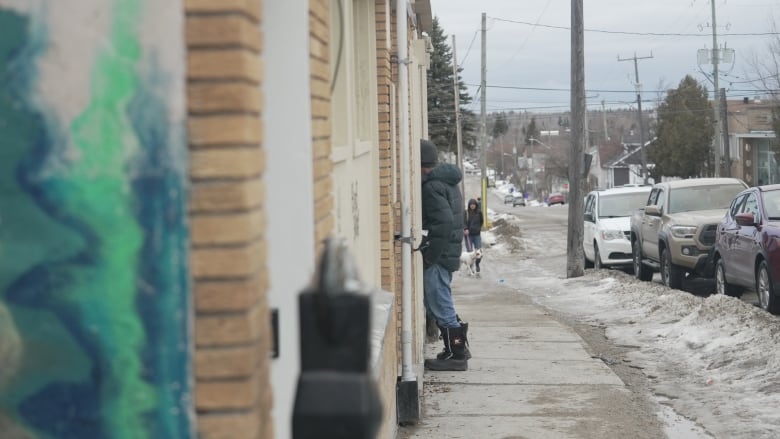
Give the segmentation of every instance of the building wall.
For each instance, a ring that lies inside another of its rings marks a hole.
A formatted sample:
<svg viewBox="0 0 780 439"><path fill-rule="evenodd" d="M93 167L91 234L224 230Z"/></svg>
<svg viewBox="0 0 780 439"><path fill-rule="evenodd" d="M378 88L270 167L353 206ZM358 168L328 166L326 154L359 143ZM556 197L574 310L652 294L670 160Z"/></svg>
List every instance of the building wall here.
<svg viewBox="0 0 780 439"><path fill-rule="evenodd" d="M311 103L314 193L315 235L316 254L320 253L325 238L331 234L334 228L334 218L333 214L334 202L333 192L334 186L332 175L333 164L331 158L330 84L330 7L330 0L309 0L310 9L309 18L311 84Z"/></svg>
<svg viewBox="0 0 780 439"><path fill-rule="evenodd" d="M185 63L181 1L128 0L63 2L39 0L0 0L0 291L0 436L8 438L192 437L190 366L191 355L188 244L188 224L186 212Z"/></svg>
<svg viewBox="0 0 780 439"><path fill-rule="evenodd" d="M264 106L267 110L263 115L267 161L266 181L272 182L266 195L267 237L268 265L270 276L269 304L278 314L280 351L278 357L272 360L271 376L274 398L274 428L277 438L292 437L292 415L297 382L301 367L299 341L301 336L297 294L310 284L315 264L315 238L312 127L312 99L310 47L310 29L317 31L317 24L310 26L310 0L289 0L284 2L265 2L263 20L264 40L275 42L266 46L263 53L265 72L263 84Z"/></svg>
<svg viewBox="0 0 780 439"><path fill-rule="evenodd" d="M269 377L270 336L268 298L268 273L266 261L266 211L265 146L261 118L264 110L261 89L264 81L262 64L263 40L260 31L262 13L260 0L187 0L186 5L186 36L188 52L188 100L192 190L189 207L192 224L192 243L191 254L196 310L195 341L195 400L198 434L203 439L271 438L275 436L271 419L272 394Z"/></svg>

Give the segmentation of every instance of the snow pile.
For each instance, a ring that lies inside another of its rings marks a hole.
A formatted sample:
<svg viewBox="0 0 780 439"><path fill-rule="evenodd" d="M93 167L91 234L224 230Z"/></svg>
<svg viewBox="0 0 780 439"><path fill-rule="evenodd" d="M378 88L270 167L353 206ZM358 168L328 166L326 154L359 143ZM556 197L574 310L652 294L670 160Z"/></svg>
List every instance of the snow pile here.
<svg viewBox="0 0 780 439"><path fill-rule="evenodd" d="M734 297L715 295L703 297L679 290L672 290L656 282L640 282L632 276L616 270L587 270L582 278L563 279L537 265L534 259L520 262L526 265L514 280L524 293L531 295L536 302L594 324L607 326L606 336L618 344L637 347L626 360L640 366L651 380L654 392L664 404L672 406L677 412L702 425L715 437L742 438L772 438L780 429L780 352L780 320L751 304Z"/></svg>
<svg viewBox="0 0 780 439"><path fill-rule="evenodd" d="M492 222L492 227L489 232L495 236L499 243L494 248L504 254L525 253L526 247L522 239L522 234L519 220L512 215L504 214L500 214Z"/></svg>

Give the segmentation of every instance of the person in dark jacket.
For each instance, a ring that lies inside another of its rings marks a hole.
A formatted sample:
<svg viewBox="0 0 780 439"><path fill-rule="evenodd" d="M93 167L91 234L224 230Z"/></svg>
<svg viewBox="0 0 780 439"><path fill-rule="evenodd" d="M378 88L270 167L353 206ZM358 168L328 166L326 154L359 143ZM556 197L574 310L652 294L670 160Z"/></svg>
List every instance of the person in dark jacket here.
<svg viewBox="0 0 780 439"><path fill-rule="evenodd" d="M466 247L472 247L474 250L482 248L481 237L481 231L483 224L483 216L479 205L475 199L470 199L465 214L465 227L464 231L465 239L470 241L471 245ZM475 259L476 272L478 278L480 275L480 264L482 257Z"/></svg>
<svg viewBox="0 0 780 439"><path fill-rule="evenodd" d="M452 273L459 269L463 235L463 222L464 214L462 197L458 185L462 178L460 170L452 164L438 164L438 152L434 144L427 140L421 140L422 208L422 226L424 237L421 247L424 269L423 277L424 289L424 300L427 311L434 316L439 327L445 350L434 359L425 359L426 369L457 371L467 370L467 341L464 329L455 310L451 292Z"/></svg>

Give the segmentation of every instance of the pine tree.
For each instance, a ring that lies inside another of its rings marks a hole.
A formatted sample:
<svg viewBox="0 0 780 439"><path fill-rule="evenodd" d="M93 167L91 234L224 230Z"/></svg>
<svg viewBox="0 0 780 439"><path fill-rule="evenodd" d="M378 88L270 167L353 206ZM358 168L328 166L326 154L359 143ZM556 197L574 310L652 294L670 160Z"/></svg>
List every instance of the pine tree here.
<svg viewBox="0 0 780 439"><path fill-rule="evenodd" d="M709 102L706 88L698 84L693 77L687 75L676 89L670 90L665 99L657 109L658 119L656 130L657 140L647 152L649 160L656 165L651 173L656 180L663 176L673 176L686 178L706 176L712 174L713 164L711 145L714 133L712 108Z"/></svg>
<svg viewBox="0 0 780 439"><path fill-rule="evenodd" d="M434 142L441 151L456 152L457 148L455 111L454 106L453 69L452 52L448 43L448 39L440 25L437 16L433 21L433 28L430 36L434 50L431 56L431 62L427 77L429 139ZM467 88L458 74L459 93L463 147L467 150L473 150L476 145L476 119L474 113L465 107L472 101ZM459 67L458 72L463 70Z"/></svg>
<svg viewBox="0 0 780 439"><path fill-rule="evenodd" d="M540 131L537 126L535 117L532 118L527 127L524 128L525 140L525 145L531 145L531 139L538 139L540 135ZM560 121L560 116L559 119Z"/></svg>
<svg viewBox="0 0 780 439"><path fill-rule="evenodd" d="M508 131L509 127L505 112L499 112L496 116L492 127L491 134L493 139L497 139L502 136Z"/></svg>

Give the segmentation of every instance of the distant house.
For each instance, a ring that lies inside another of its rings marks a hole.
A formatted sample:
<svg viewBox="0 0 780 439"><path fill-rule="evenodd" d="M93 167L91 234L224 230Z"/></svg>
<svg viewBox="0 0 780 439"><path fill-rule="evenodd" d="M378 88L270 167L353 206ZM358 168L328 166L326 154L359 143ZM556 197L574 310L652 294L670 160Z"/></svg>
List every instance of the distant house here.
<svg viewBox="0 0 780 439"><path fill-rule="evenodd" d="M593 162L591 166L589 178L592 188L610 188L630 184L644 184L641 172L641 150L638 143L607 143L593 148L590 152L593 156ZM645 142L645 148L649 147L655 139ZM648 163L648 169L652 169L652 164ZM652 178L647 181L652 183Z"/></svg>

